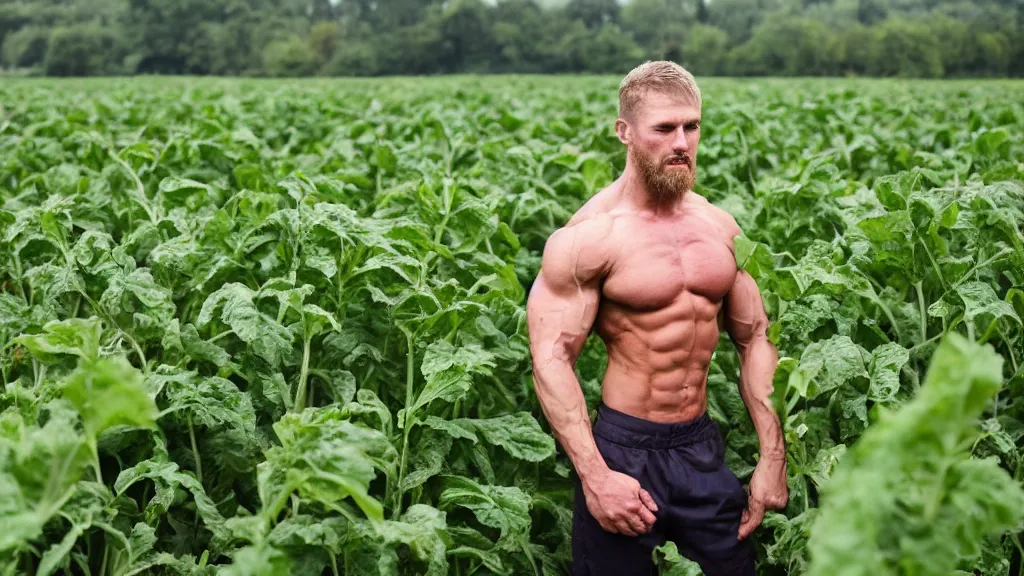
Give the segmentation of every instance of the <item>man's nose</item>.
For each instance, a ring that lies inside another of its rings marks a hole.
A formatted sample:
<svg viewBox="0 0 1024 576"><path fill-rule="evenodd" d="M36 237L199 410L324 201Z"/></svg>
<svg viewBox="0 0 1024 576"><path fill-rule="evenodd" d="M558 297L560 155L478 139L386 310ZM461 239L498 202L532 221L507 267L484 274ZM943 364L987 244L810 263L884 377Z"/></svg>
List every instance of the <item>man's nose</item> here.
<svg viewBox="0 0 1024 576"><path fill-rule="evenodd" d="M685 128L681 127L674 132L674 137L672 145L675 152L677 153L687 152L689 148L685 130Z"/></svg>

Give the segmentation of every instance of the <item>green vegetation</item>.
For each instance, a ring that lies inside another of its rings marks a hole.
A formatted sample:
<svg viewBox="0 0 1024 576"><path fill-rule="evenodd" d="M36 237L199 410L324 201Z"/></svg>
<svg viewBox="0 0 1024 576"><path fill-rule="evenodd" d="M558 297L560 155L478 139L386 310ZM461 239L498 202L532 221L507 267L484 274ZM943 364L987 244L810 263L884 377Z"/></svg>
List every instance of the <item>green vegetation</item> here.
<svg viewBox="0 0 1024 576"><path fill-rule="evenodd" d="M1024 76L1024 2L1013 0L303 0L0 0L0 65L13 73L64 76L158 74L274 76L357 76L471 73L624 73L645 59L672 59L702 76L826 76L975 77Z"/></svg>
<svg viewBox="0 0 1024 576"><path fill-rule="evenodd" d="M533 391L524 306L546 236L623 168L624 152L613 131L618 78L465 77L440 80L228 80L224 79L16 80L0 86L0 556L2 574L566 574L573 470L549 433ZM769 515L755 536L763 574L1018 574L1024 513L1024 107L1020 82L706 80L698 191L732 213L743 229L737 262L759 281L780 355L775 400L787 431L790 507ZM709 374L710 413L726 434L728 465L745 481L758 455L756 436L737 389L739 362L725 335ZM593 337L576 366L590 407L596 406L604 363L600 340ZM694 573L670 546L656 552L666 574Z"/></svg>

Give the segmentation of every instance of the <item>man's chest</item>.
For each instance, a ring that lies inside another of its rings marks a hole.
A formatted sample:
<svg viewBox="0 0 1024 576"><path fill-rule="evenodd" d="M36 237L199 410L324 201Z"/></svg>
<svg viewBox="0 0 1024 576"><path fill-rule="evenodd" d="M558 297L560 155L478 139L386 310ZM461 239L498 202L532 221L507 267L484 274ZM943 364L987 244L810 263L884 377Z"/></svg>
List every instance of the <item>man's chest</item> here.
<svg viewBox="0 0 1024 576"><path fill-rule="evenodd" d="M656 230L625 235L614 239L614 263L603 287L603 296L629 308L640 310L657 310L669 306L687 292L719 303L728 292L736 278L737 268L730 241L716 231L705 229L686 232L672 231L668 233Z"/></svg>

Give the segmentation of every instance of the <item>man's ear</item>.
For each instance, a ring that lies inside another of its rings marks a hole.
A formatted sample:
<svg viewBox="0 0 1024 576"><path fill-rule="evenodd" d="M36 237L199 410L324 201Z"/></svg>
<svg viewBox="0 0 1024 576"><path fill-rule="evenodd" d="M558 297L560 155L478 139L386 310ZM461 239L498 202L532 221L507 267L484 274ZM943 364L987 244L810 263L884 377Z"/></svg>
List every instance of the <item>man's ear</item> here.
<svg viewBox="0 0 1024 576"><path fill-rule="evenodd" d="M621 117L616 120L615 128L618 138L624 145L629 146L632 138L631 129L628 123Z"/></svg>

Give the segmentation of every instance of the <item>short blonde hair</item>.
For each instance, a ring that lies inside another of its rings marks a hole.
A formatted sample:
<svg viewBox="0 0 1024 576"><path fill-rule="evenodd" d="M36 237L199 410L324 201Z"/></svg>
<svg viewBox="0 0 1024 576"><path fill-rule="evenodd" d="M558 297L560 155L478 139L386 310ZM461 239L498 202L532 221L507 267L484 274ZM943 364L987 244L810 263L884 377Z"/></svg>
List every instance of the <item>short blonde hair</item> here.
<svg viewBox="0 0 1024 576"><path fill-rule="evenodd" d="M681 94L700 110L702 103L701 94L693 75L680 65L670 61L647 61L629 72L619 84L619 117L631 117L640 106L645 96L650 92L658 92L670 94Z"/></svg>

